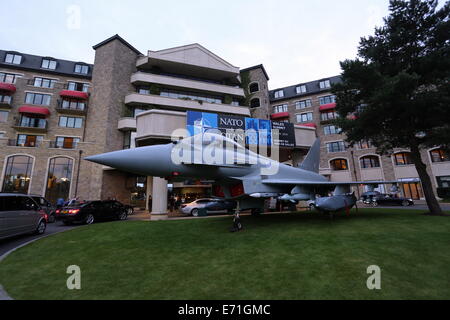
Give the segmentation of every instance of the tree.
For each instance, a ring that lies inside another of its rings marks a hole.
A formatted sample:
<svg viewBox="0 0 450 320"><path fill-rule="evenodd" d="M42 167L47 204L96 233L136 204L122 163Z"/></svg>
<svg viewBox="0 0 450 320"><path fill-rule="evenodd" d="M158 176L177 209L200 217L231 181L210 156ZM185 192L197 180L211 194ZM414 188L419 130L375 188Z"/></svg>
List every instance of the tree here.
<svg viewBox="0 0 450 320"><path fill-rule="evenodd" d="M389 154L396 148L410 148L411 157L423 186L423 190L429 210L428 214L439 215L443 214L439 204L434 195L430 177L420 151L431 147L440 146L449 152L450 142L450 4L448 0L439 10L437 0L419 1L391 0L389 5L390 15L384 19L384 26L375 28L375 35L360 39L357 59L341 61L342 75L342 83L335 85L332 90L336 96L336 110L339 116L334 122L345 133L347 142L352 145L362 140L371 141L377 148L379 154Z"/></svg>

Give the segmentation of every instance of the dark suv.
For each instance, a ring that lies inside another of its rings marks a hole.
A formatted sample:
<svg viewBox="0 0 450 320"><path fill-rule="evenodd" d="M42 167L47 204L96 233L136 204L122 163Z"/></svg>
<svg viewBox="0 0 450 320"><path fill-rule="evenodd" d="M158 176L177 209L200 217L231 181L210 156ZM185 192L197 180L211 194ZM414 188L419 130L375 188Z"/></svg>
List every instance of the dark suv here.
<svg viewBox="0 0 450 320"><path fill-rule="evenodd" d="M128 207L117 201L113 200L107 200L103 201L97 200L99 201L87 201L74 203L73 205L64 207L56 210L56 216L58 220L62 220L63 223L67 225L75 222L87 224L91 224L96 221L107 220L126 220L128 215Z"/></svg>

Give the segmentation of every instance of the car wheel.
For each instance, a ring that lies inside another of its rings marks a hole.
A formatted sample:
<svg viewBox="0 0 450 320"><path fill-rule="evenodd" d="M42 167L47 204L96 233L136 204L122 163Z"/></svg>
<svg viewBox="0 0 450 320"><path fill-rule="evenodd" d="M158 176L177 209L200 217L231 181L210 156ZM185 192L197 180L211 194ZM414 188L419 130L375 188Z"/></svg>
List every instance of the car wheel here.
<svg viewBox="0 0 450 320"><path fill-rule="evenodd" d="M374 207L377 207L378 206L378 202L376 201L372 201L371 205Z"/></svg>
<svg viewBox="0 0 450 320"><path fill-rule="evenodd" d="M38 225L35 232L37 234L43 234L45 232L46 228L46 222L43 220L41 220Z"/></svg>
<svg viewBox="0 0 450 320"><path fill-rule="evenodd" d="M309 205L309 209L312 210L316 209L315 208L315 204L314 203L310 203Z"/></svg>
<svg viewBox="0 0 450 320"><path fill-rule="evenodd" d="M127 211L127 215L132 215L134 213L134 209L132 208L128 208Z"/></svg>
<svg viewBox="0 0 450 320"><path fill-rule="evenodd" d="M119 221L120 220L126 220L128 215L128 210L124 211L118 216Z"/></svg>
<svg viewBox="0 0 450 320"><path fill-rule="evenodd" d="M191 215L194 217L198 217L199 213L199 210L198 209L194 209L191 211Z"/></svg>
<svg viewBox="0 0 450 320"><path fill-rule="evenodd" d="M409 206L409 201L405 200L403 200L401 204L403 206Z"/></svg>
<svg viewBox="0 0 450 320"><path fill-rule="evenodd" d="M88 214L86 217L84 223L85 221L85 224L89 225L93 223L95 219L93 215L92 214Z"/></svg>
<svg viewBox="0 0 450 320"><path fill-rule="evenodd" d="M54 212L53 214L50 214L48 219L48 223L53 223L57 220L56 219Z"/></svg>

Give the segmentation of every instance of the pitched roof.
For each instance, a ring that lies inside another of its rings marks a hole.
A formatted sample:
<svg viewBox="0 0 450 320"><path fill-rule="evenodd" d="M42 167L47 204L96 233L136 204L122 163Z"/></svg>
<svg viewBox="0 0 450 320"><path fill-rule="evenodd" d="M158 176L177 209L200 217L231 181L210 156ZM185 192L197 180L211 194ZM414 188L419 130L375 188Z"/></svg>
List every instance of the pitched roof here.
<svg viewBox="0 0 450 320"><path fill-rule="evenodd" d="M269 97L271 102L281 101L286 100L297 97L307 96L313 94L330 91L330 88L320 89L319 82L326 80L330 80L331 85L341 82L341 76L331 76L333 77L324 78L304 83L300 83L295 85L284 87L269 91ZM305 84L306 88L306 92L298 94L296 91L296 87L300 86ZM281 90L285 91L284 92L284 96L280 98L275 98L274 93Z"/></svg>
<svg viewBox="0 0 450 320"><path fill-rule="evenodd" d="M263 72L267 80L270 80L268 75L263 65L264 64L260 64L258 65L257 65L243 69L240 70L240 72L250 71L251 70L258 69L262 69Z"/></svg>
<svg viewBox="0 0 450 320"><path fill-rule="evenodd" d="M118 40L137 54L140 55L142 55L142 53L135 48L129 43L117 34L116 34L111 37L93 46L92 48L95 50L104 45L114 40Z"/></svg>
<svg viewBox="0 0 450 320"><path fill-rule="evenodd" d="M0 50L0 67L10 69L30 70L37 71L44 73L59 75L68 75L74 77L82 78L86 78L90 79L92 77L92 73L93 65L82 62L71 61L44 56L40 56L22 53L21 52L13 51ZM5 59L8 53L21 55L23 57L20 64L5 63ZM57 61L56 70L41 68L43 58L44 59L51 59ZM75 65L78 64L90 66L87 74L75 73Z"/></svg>

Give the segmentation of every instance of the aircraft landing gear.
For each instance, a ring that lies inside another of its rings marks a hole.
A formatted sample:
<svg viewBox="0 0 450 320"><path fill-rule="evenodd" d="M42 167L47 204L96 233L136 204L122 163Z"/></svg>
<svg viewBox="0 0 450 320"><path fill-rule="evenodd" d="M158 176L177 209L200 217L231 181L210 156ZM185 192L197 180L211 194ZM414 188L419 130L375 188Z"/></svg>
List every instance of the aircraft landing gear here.
<svg viewBox="0 0 450 320"><path fill-rule="evenodd" d="M230 231L231 232L237 232L242 230L242 225L240 217L240 210L239 201L238 201L236 210L234 216L233 221L233 225Z"/></svg>

